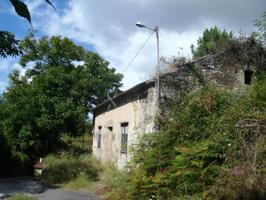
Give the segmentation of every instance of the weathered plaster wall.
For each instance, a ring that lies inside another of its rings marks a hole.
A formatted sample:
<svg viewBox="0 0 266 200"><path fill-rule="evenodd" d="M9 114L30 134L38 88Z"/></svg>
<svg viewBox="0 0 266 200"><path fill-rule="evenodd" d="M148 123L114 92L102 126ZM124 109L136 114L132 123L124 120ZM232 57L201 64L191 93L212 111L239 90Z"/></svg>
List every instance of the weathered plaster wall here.
<svg viewBox="0 0 266 200"><path fill-rule="evenodd" d="M140 98L100 114L94 118L94 124L93 147L93 154L98 158L105 162L111 162L115 164L120 168L126 165L127 161L129 161L131 156L130 153L130 147L136 140L139 136L145 133L150 133L154 131L155 104L154 87L150 87L146 92L147 92L146 98ZM128 154L121 153L121 123L125 123L123 122L128 122ZM101 134L101 148L97 148L98 130L99 125L102 127ZM112 127L113 129L111 132L107 127Z"/></svg>

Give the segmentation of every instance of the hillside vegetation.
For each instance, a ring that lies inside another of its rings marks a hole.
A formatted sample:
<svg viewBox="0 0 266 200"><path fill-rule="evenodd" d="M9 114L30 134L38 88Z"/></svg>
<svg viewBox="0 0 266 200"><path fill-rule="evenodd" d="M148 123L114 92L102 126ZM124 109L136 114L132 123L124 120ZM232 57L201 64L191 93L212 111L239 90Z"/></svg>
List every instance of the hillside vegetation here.
<svg viewBox="0 0 266 200"><path fill-rule="evenodd" d="M265 75L261 75L259 80L251 87L243 88L236 91L227 91L215 86L207 86L188 95L182 102L175 105L170 119L159 119L162 127L160 132L150 135L145 135L134 148L133 170L131 174L132 194L133 199L219 199L265 199L266 195L266 177L265 173L266 169L266 135L265 131L266 119L266 79Z"/></svg>

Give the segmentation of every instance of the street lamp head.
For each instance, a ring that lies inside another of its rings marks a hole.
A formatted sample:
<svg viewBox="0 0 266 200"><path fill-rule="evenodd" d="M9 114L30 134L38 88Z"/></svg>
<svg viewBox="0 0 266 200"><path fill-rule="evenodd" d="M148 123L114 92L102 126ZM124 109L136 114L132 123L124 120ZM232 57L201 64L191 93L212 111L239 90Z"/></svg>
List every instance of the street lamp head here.
<svg viewBox="0 0 266 200"><path fill-rule="evenodd" d="M137 22L136 25L137 26L142 28L146 28L145 27L141 22Z"/></svg>

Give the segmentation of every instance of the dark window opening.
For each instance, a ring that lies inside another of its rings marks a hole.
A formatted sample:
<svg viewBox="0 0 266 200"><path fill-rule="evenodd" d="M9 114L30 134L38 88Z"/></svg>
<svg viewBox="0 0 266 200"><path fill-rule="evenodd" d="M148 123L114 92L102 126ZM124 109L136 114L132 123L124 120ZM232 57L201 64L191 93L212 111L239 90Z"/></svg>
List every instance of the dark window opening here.
<svg viewBox="0 0 266 200"><path fill-rule="evenodd" d="M97 148L101 148L101 136L102 126L99 126L98 129L98 135L97 144Z"/></svg>
<svg viewBox="0 0 266 200"><path fill-rule="evenodd" d="M127 154L128 137L128 123L121 123L121 153Z"/></svg>
<svg viewBox="0 0 266 200"><path fill-rule="evenodd" d="M244 84L250 85L252 81L252 79L253 71L251 70L245 70L244 73Z"/></svg>

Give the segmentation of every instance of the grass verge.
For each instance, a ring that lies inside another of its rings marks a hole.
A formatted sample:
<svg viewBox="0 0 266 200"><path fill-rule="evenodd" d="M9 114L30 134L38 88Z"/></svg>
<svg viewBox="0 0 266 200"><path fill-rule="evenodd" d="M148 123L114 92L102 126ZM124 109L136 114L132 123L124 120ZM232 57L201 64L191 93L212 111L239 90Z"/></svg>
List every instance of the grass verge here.
<svg viewBox="0 0 266 200"><path fill-rule="evenodd" d="M10 198L7 199L9 200L37 200L37 198L27 195L23 194L18 194L20 193L17 194Z"/></svg>

